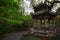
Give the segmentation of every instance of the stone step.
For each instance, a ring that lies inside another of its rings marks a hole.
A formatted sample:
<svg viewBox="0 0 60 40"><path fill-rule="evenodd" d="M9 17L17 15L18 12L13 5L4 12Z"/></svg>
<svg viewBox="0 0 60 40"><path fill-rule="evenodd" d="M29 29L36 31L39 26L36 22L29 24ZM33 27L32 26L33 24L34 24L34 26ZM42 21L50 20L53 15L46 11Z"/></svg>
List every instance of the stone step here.
<svg viewBox="0 0 60 40"><path fill-rule="evenodd" d="M48 34L54 34L55 32L54 31L42 30L35 30L32 32L37 33L48 33L46 34L50 33Z"/></svg>
<svg viewBox="0 0 60 40"><path fill-rule="evenodd" d="M31 27L30 33L37 36L47 37L50 36L48 37L53 37L55 35L56 31L54 28L46 27L33 27L32 29Z"/></svg>
<svg viewBox="0 0 60 40"><path fill-rule="evenodd" d="M55 30L55 27L32 27L36 30L49 30L50 31Z"/></svg>
<svg viewBox="0 0 60 40"><path fill-rule="evenodd" d="M40 34L34 33L35 36L39 36L46 37L53 37L55 35L51 34Z"/></svg>

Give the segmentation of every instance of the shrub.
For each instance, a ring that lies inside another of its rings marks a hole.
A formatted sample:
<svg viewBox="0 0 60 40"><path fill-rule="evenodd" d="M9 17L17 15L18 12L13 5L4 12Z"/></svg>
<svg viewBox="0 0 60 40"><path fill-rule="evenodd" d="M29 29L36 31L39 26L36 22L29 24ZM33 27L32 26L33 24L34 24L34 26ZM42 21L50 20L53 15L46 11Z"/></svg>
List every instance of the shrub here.
<svg viewBox="0 0 60 40"><path fill-rule="evenodd" d="M7 32L19 31L23 31L24 29L24 31L28 29L28 28L33 26L33 21L31 16L30 15L28 16L22 16L18 19L14 20L14 19L2 18L0 18L0 32L6 33Z"/></svg>
<svg viewBox="0 0 60 40"><path fill-rule="evenodd" d="M29 35L28 36L24 35L26 36L23 36L22 40L43 40L39 37L37 37Z"/></svg>
<svg viewBox="0 0 60 40"><path fill-rule="evenodd" d="M24 21L22 25L21 26L22 31L23 30L27 30L33 26L33 20L31 16L32 15L25 15L27 16L22 16L24 17Z"/></svg>

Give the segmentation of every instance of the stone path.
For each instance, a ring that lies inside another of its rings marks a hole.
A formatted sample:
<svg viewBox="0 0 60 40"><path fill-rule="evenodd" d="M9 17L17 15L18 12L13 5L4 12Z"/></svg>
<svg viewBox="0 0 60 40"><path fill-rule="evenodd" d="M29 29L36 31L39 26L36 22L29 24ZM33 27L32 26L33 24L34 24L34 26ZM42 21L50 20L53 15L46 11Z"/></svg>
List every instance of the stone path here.
<svg viewBox="0 0 60 40"><path fill-rule="evenodd" d="M21 39L23 35L24 34L27 32L14 32L5 34L4 35L2 39L3 40L23 40Z"/></svg>

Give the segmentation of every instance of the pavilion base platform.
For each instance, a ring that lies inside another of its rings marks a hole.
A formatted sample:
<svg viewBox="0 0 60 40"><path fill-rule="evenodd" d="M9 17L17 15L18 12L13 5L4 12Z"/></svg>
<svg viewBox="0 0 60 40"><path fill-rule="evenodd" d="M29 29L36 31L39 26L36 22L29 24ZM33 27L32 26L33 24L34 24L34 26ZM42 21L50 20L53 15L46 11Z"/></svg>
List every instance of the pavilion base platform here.
<svg viewBox="0 0 60 40"><path fill-rule="evenodd" d="M40 37L44 40L51 40L51 38L55 36L56 32L55 27L32 27L29 32L29 34L34 35L32 36Z"/></svg>

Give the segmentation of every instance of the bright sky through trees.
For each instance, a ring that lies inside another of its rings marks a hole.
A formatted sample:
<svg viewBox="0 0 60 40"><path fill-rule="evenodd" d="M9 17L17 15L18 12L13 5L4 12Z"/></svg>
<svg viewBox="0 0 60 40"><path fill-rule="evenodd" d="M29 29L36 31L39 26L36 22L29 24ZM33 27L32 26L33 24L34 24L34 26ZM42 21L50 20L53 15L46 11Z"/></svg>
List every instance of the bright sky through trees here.
<svg viewBox="0 0 60 40"><path fill-rule="evenodd" d="M35 6L36 5L37 5L41 3L41 2L44 3L46 1L44 0L23 0L23 2L24 6L23 4L24 9L24 13L29 13L29 15L31 11L32 12L34 13L34 10L32 6L31 7L31 2L29 1L35 1L33 2ZM59 3L55 5L54 4L52 11L56 12L56 10L59 6L60 8L60 3ZM51 2L53 0L47 0ZM57 6L56 7L56 5L57 5Z"/></svg>
<svg viewBox="0 0 60 40"><path fill-rule="evenodd" d="M31 6L31 4L29 0L23 0L24 4L23 2L24 6L23 4L24 9L24 13L27 13L34 12Z"/></svg>

